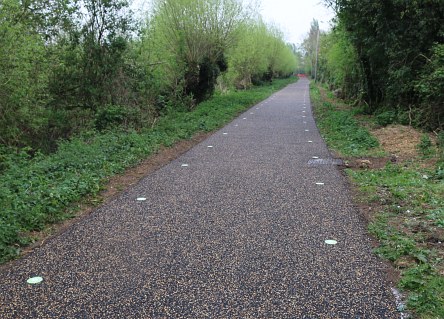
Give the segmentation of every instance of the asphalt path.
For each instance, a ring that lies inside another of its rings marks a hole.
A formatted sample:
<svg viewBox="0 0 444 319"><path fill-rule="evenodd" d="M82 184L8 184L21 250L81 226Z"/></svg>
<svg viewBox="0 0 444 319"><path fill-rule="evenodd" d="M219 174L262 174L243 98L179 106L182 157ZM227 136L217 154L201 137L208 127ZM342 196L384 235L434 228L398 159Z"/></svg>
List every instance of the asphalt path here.
<svg viewBox="0 0 444 319"><path fill-rule="evenodd" d="M383 262L372 254L371 242L362 219L352 204L346 180L335 165L309 165L313 158L332 159L319 133L311 113L307 80L300 80L255 106L174 161L145 177L137 184L25 257L0 271L0 318L400 318L389 284L385 279ZM44 280L39 284L27 284L27 278L41 276ZM336 240L336 245L326 244L325 240Z"/></svg>

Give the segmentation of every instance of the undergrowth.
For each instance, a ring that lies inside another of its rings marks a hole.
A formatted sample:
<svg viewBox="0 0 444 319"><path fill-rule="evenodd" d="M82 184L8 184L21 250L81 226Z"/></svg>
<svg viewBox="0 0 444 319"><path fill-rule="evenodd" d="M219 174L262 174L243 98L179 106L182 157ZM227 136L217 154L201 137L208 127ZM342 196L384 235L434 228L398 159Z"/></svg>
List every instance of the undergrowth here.
<svg viewBox="0 0 444 319"><path fill-rule="evenodd" d="M370 232L378 238L381 245L374 251L380 256L391 261L401 274L399 286L402 290L408 292L407 305L420 318L444 318L444 252L443 248L444 238L444 184L442 180L435 178L433 170L420 168L417 164L411 162L401 165L389 164L380 170L348 170L347 172L355 184L359 186L362 199L380 207L380 211L369 225Z"/></svg>
<svg viewBox="0 0 444 319"><path fill-rule="evenodd" d="M72 217L75 213L73 204L88 196L97 194L102 188L108 178L136 164L163 146L170 146L181 140L190 138L198 132L208 132L219 128L244 110L267 97L295 80L291 79L274 81L272 85L258 87L245 91L235 91L214 97L198 105L193 111L179 110L171 110L159 120L152 129L139 132L134 131L130 132L116 129L104 132L88 131L67 141L60 141L57 152L51 155L35 154L30 155L28 149L14 150L4 148L0 150L0 264L19 255L22 248L34 240L30 232L43 230L47 225Z"/></svg>
<svg viewBox="0 0 444 319"><path fill-rule="evenodd" d="M346 169L346 172L359 191L358 200L372 208L374 212L369 221L369 232L379 240L379 247L374 250L376 254L392 262L401 275L397 287L406 294L407 309L413 318L422 318L433 319L444 318L444 178L442 172L444 162L442 145L435 151L428 135L424 135L417 147L419 155L401 163L392 163L388 160L385 167L378 169ZM317 87L312 87L311 92L319 127L329 146L340 154L361 157L378 155L383 157L383 152L373 147L373 139L368 131L356 134L364 138L357 138L350 128L354 126L357 133L369 124L360 122L359 118L353 116L353 109L333 101L327 102L321 95ZM426 165L434 155L437 165ZM374 121L377 125L379 118L365 118L365 122ZM353 148L346 143L354 143Z"/></svg>
<svg viewBox="0 0 444 319"><path fill-rule="evenodd" d="M317 124L328 146L344 156L352 156L376 154L380 151L378 140L370 134L366 128L360 125L354 117L354 113L352 109L338 109L333 103L322 98L319 89L315 86L310 86L310 94L312 102L315 106L314 110L316 116Z"/></svg>

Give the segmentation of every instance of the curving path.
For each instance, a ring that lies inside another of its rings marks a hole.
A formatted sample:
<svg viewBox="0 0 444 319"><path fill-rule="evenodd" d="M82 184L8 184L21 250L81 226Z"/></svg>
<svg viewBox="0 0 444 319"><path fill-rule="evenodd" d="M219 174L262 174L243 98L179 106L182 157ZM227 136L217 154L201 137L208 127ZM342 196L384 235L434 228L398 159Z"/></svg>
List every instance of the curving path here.
<svg viewBox="0 0 444 319"><path fill-rule="evenodd" d="M400 318L389 286L384 277L384 264L371 253L371 241L366 233L364 224L351 202L346 181L336 166L307 164L314 157L332 159L319 134L311 113L307 80L300 80L247 111L228 125L174 161L144 178L141 182L29 255L0 271L0 318ZM25 280L36 275L44 277L39 285L28 285ZM337 245L325 244L326 239L336 239Z"/></svg>

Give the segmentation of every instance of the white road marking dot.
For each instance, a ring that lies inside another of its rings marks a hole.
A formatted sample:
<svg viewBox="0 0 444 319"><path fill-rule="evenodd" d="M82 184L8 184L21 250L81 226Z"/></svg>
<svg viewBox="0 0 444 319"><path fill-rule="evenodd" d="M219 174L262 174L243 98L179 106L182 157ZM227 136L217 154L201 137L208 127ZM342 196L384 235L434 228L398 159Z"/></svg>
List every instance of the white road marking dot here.
<svg viewBox="0 0 444 319"><path fill-rule="evenodd" d="M188 167L190 165L188 164L183 164L180 166L184 167Z"/></svg>
<svg viewBox="0 0 444 319"><path fill-rule="evenodd" d="M312 159L319 159L319 157L317 156L312 156Z"/></svg>
<svg viewBox="0 0 444 319"><path fill-rule="evenodd" d="M235 127L238 127L238 124L235 124Z"/></svg>
<svg viewBox="0 0 444 319"><path fill-rule="evenodd" d="M306 118L306 116L304 115L301 117Z"/></svg>
<svg viewBox="0 0 444 319"><path fill-rule="evenodd" d="M255 114L251 112L250 114L252 115Z"/></svg>
<svg viewBox="0 0 444 319"><path fill-rule="evenodd" d="M147 199L144 197L139 197L135 200L140 201L144 201Z"/></svg>
<svg viewBox="0 0 444 319"><path fill-rule="evenodd" d="M311 143L313 142L310 140L306 142Z"/></svg>
<svg viewBox="0 0 444 319"><path fill-rule="evenodd" d="M307 130L306 128L305 132L309 132L308 128Z"/></svg>
<svg viewBox="0 0 444 319"><path fill-rule="evenodd" d="M337 241L335 240L325 240L325 243L329 245L336 245L337 243Z"/></svg>
<svg viewBox="0 0 444 319"><path fill-rule="evenodd" d="M223 135L227 135L229 133L224 132Z"/></svg>
<svg viewBox="0 0 444 319"><path fill-rule="evenodd" d="M43 280L43 278L38 276L36 277L32 277L27 280L27 283L30 284L38 284L42 282Z"/></svg>
<svg viewBox="0 0 444 319"><path fill-rule="evenodd" d="M325 184L322 182L316 182L316 185L321 185L321 186Z"/></svg>
<svg viewBox="0 0 444 319"><path fill-rule="evenodd" d="M209 148L213 148L213 146L211 145L206 146Z"/></svg>
<svg viewBox="0 0 444 319"><path fill-rule="evenodd" d="M302 111L304 113L307 111L304 111L306 110Z"/></svg>

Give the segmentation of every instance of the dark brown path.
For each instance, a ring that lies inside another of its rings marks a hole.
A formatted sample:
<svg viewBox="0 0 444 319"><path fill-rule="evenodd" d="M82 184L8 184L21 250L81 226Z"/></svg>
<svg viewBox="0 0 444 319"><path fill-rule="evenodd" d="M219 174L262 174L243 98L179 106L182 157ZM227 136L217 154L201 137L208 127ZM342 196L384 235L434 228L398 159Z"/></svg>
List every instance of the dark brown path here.
<svg viewBox="0 0 444 319"><path fill-rule="evenodd" d="M384 266L371 252L371 243L362 221L351 203L346 182L336 167L331 165L310 166L306 163L314 156L325 159L332 158L316 128L311 112L308 94L308 81L301 80L254 107L176 160L147 176L138 184L26 257L0 272L0 318L399 318L390 288L384 279ZM43 283L29 286L25 280L33 276L43 276ZM326 245L327 238L337 240L337 245Z"/></svg>

